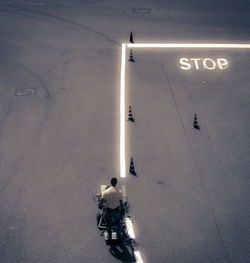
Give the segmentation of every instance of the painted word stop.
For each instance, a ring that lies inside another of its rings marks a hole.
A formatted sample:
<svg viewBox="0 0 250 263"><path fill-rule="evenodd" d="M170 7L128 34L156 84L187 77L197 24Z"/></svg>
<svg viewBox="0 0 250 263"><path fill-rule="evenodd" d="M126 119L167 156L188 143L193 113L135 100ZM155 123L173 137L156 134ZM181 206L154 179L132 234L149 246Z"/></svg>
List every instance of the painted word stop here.
<svg viewBox="0 0 250 263"><path fill-rule="evenodd" d="M214 70L216 69L223 70L227 68L228 68L229 63L228 63L227 59L223 58L211 59L213 58L182 58L179 60L180 66L180 68L183 70L190 70L194 68L194 69L199 70Z"/></svg>

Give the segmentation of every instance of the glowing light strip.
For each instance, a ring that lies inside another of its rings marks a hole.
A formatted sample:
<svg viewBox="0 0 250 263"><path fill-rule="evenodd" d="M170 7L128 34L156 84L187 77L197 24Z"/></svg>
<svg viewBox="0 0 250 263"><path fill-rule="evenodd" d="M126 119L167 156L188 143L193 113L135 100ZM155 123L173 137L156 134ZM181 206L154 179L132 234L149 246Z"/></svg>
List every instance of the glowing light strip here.
<svg viewBox="0 0 250 263"><path fill-rule="evenodd" d="M147 43L139 43L137 44L127 44L127 47L132 48L217 48L236 49L250 49L250 44L220 44L210 43L204 44L200 43L171 43L163 44L151 43L153 44Z"/></svg>
<svg viewBox="0 0 250 263"><path fill-rule="evenodd" d="M135 235L131 219L129 218L125 218L126 226L127 232L128 230L128 234L133 240L135 237ZM136 258L136 263L143 263L143 261L141 255L139 251L135 251L134 253Z"/></svg>
<svg viewBox="0 0 250 263"><path fill-rule="evenodd" d="M121 74L120 93L120 176L122 177L126 177L126 173L125 154L125 76L126 48L126 44L122 44L122 48L121 65Z"/></svg>
<svg viewBox="0 0 250 263"><path fill-rule="evenodd" d="M136 258L136 263L143 263L143 261L141 255L139 251L135 251L134 253Z"/></svg>
<svg viewBox="0 0 250 263"><path fill-rule="evenodd" d="M128 231L129 236L133 239L135 238L135 235L134 230L132 225L132 221L128 218L125 218L126 226L126 227Z"/></svg>

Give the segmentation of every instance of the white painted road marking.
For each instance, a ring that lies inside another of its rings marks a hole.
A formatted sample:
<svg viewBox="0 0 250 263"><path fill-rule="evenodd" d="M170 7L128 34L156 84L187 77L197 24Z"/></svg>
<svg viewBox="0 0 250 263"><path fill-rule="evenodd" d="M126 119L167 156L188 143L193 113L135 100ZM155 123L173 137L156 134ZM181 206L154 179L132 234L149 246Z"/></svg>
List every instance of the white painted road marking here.
<svg viewBox="0 0 250 263"><path fill-rule="evenodd" d="M122 44L122 48L121 65L121 73L120 92L120 176L122 177L126 177L126 166L125 161L126 163L125 152L125 74L126 54L126 44Z"/></svg>
<svg viewBox="0 0 250 263"><path fill-rule="evenodd" d="M136 258L136 263L143 263L143 261L141 255L139 251L135 251L134 253Z"/></svg>
<svg viewBox="0 0 250 263"><path fill-rule="evenodd" d="M137 44L127 44L127 47L132 48L211 48L230 49L250 49L250 44L236 44L232 43L226 44L206 43L208 44L202 43L169 43L165 44L155 43L149 44L151 43L139 43Z"/></svg>
<svg viewBox="0 0 250 263"><path fill-rule="evenodd" d="M135 235L131 219L129 218L125 218L126 226L129 236L133 239L135 238Z"/></svg>
<svg viewBox="0 0 250 263"><path fill-rule="evenodd" d="M229 64L227 59L223 58L211 59L213 58L182 58L179 60L180 66L181 64L180 68L184 70L189 70L193 68L194 68L197 70L203 69L206 70L214 70L216 69L223 70L227 68L228 68Z"/></svg>

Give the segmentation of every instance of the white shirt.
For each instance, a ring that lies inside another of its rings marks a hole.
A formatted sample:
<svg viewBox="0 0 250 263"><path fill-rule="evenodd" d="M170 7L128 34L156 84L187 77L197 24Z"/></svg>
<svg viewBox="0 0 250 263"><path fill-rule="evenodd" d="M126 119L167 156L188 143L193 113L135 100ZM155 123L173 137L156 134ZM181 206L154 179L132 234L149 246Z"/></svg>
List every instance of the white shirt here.
<svg viewBox="0 0 250 263"><path fill-rule="evenodd" d="M120 201L122 201L122 195L121 191L117 188L113 186L110 187L104 191L103 196L103 198L106 202L106 207L109 208L114 209L120 206Z"/></svg>

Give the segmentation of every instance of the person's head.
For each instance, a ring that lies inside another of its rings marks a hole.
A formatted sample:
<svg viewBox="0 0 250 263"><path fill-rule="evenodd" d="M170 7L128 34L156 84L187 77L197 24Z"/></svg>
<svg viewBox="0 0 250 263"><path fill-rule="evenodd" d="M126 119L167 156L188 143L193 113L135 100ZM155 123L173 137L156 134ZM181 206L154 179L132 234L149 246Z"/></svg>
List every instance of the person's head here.
<svg viewBox="0 0 250 263"><path fill-rule="evenodd" d="M112 186L116 186L117 184L117 178L112 178L111 180L111 184Z"/></svg>

